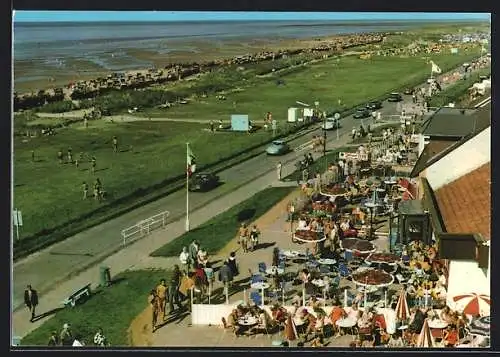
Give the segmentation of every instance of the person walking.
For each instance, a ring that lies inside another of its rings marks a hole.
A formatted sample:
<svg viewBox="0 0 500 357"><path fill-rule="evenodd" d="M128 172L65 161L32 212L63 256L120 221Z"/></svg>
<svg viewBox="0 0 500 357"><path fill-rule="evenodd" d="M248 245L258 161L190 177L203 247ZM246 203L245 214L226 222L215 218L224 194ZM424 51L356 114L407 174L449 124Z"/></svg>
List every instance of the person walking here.
<svg viewBox="0 0 500 357"><path fill-rule="evenodd" d="M352 138L353 141L356 137L356 135L357 131L355 127L354 126L351 132Z"/></svg>
<svg viewBox="0 0 500 357"><path fill-rule="evenodd" d="M73 342L73 338L69 323L65 323L63 326L63 328L60 333L59 338L61 345L66 346L71 346Z"/></svg>
<svg viewBox="0 0 500 357"><path fill-rule="evenodd" d="M165 279L162 279L158 285L157 286L155 291L156 293L158 308L158 313L162 315L165 320L165 312L166 302L168 295L167 289L168 290Z"/></svg>
<svg viewBox="0 0 500 357"><path fill-rule="evenodd" d="M277 173L278 181L281 181L282 177L282 166L281 162L278 162L276 169L277 167Z"/></svg>
<svg viewBox="0 0 500 357"><path fill-rule="evenodd" d="M31 156L32 162L35 162L35 151L33 150L31 150Z"/></svg>
<svg viewBox="0 0 500 357"><path fill-rule="evenodd" d="M159 311L158 297L157 297L155 289L152 289L148 297L148 301L150 308L151 306L152 320L152 332L154 333L156 329Z"/></svg>
<svg viewBox="0 0 500 357"><path fill-rule="evenodd" d="M180 310L182 307L179 296L179 288L181 280L181 272L179 267L176 263L173 270L172 275L169 282L168 291L169 314L172 314L174 311L174 302L177 306Z"/></svg>
<svg viewBox="0 0 500 357"><path fill-rule="evenodd" d="M257 247L258 243L258 239L260 235L260 232L256 225L254 224L251 229L250 232L250 250L252 251Z"/></svg>
<svg viewBox="0 0 500 357"><path fill-rule="evenodd" d="M185 275L189 275L188 274L190 270L191 262L191 258L188 251L187 247L183 247L179 257L179 259L181 263L182 269Z"/></svg>
<svg viewBox="0 0 500 357"><path fill-rule="evenodd" d="M118 152L118 141L116 136L113 136L112 142L113 144L113 152L116 153Z"/></svg>
<svg viewBox="0 0 500 357"><path fill-rule="evenodd" d="M224 295L228 296L229 294L229 290L231 283L233 280L233 276L228 260L225 260L222 267L220 268L218 277L220 282L224 283Z"/></svg>
<svg viewBox="0 0 500 357"><path fill-rule="evenodd" d="M31 285L27 285L27 288L24 293L24 300L25 304L29 311L31 315L30 321L31 323L35 319L36 313L35 309L38 304L38 295L37 291L33 289Z"/></svg>
<svg viewBox="0 0 500 357"><path fill-rule="evenodd" d="M95 174L96 168L96 160L95 156L92 156L91 161L91 173L94 174Z"/></svg>
<svg viewBox="0 0 500 357"><path fill-rule="evenodd" d="M57 154L58 160L59 160L59 164L63 164L63 151L61 150L59 150Z"/></svg>
<svg viewBox="0 0 500 357"><path fill-rule="evenodd" d="M88 197L88 191L89 187L87 183L85 181L82 183L83 195L83 200L86 200Z"/></svg>
<svg viewBox="0 0 500 357"><path fill-rule="evenodd" d="M244 253L246 253L248 250L248 236L249 234L247 226L245 223L242 223L240 228L239 229L239 242L241 246Z"/></svg>
<svg viewBox="0 0 500 357"><path fill-rule="evenodd" d="M228 265L231 270L232 275L235 277L239 275L239 271L237 262L236 261L236 254L233 250L233 252L231 252L229 257L228 260Z"/></svg>
<svg viewBox="0 0 500 357"><path fill-rule="evenodd" d="M189 249L189 254L191 262L195 265L196 261L197 263L198 252L200 247L199 244L197 240L193 240L190 245L188 251Z"/></svg>
<svg viewBox="0 0 500 357"><path fill-rule="evenodd" d="M51 334L50 338L49 336L48 346L58 346L59 344L59 339L56 331L52 331Z"/></svg>
<svg viewBox="0 0 500 357"><path fill-rule="evenodd" d="M73 163L72 149L70 148L69 147L67 153L68 163L72 164L70 163Z"/></svg>

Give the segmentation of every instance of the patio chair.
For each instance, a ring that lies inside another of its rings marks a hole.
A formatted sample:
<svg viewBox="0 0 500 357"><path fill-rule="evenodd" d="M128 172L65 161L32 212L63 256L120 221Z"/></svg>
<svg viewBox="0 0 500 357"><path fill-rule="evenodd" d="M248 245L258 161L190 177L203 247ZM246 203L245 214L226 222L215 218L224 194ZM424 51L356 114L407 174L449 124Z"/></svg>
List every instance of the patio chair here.
<svg viewBox="0 0 500 357"><path fill-rule="evenodd" d="M342 277L344 278L349 276L350 274L349 268L344 264L343 263L339 263L338 272L339 270L340 277Z"/></svg>
<svg viewBox="0 0 500 357"><path fill-rule="evenodd" d="M262 297L259 292L255 291L252 291L250 294L250 300L254 302L257 306L261 306L263 304L262 301Z"/></svg>
<svg viewBox="0 0 500 357"><path fill-rule="evenodd" d="M265 275L267 267L265 263L264 262L260 262L259 264L258 262L258 267L259 273L264 273Z"/></svg>
<svg viewBox="0 0 500 357"><path fill-rule="evenodd" d="M251 284L257 283L259 282L263 282L264 280L263 276L258 274L254 274L256 275L252 275L251 280Z"/></svg>

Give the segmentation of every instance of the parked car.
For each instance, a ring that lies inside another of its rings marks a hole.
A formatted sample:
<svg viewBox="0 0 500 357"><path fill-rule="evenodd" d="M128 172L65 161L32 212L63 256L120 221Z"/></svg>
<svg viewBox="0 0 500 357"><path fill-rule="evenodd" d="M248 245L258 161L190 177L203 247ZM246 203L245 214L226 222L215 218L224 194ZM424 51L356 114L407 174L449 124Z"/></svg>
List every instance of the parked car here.
<svg viewBox="0 0 500 357"><path fill-rule="evenodd" d="M376 110L382 108L382 102L380 101L371 101L373 102L369 102L366 106L367 109L372 110Z"/></svg>
<svg viewBox="0 0 500 357"><path fill-rule="evenodd" d="M321 128L324 130L331 130L335 129L340 128L340 122L338 119L332 118L326 118L326 120L321 124Z"/></svg>
<svg viewBox="0 0 500 357"><path fill-rule="evenodd" d="M220 182L219 176L212 173L204 172L206 173L196 173L190 178L189 183L189 191L206 191L214 188L218 186Z"/></svg>
<svg viewBox="0 0 500 357"><path fill-rule="evenodd" d="M398 102L402 101L403 98L402 98L401 94L397 93L392 93L389 95L388 102Z"/></svg>
<svg viewBox="0 0 500 357"><path fill-rule="evenodd" d="M358 119L367 118L371 116L371 111L365 108L358 108L354 114L353 113L353 118Z"/></svg>
<svg viewBox="0 0 500 357"><path fill-rule="evenodd" d="M274 140L266 149L266 153L269 155L282 155L287 153L291 150L287 143L281 140Z"/></svg>

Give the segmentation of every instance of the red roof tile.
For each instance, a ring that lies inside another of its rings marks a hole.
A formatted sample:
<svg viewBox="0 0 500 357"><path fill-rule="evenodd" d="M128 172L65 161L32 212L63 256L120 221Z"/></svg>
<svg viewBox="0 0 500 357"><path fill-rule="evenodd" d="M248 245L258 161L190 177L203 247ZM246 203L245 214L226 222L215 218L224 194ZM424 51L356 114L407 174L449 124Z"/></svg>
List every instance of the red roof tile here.
<svg viewBox="0 0 500 357"><path fill-rule="evenodd" d="M490 240L491 228L491 191L490 187L491 173L491 164L487 163L479 168L440 188L435 193L441 215L448 233L479 233L486 239Z"/></svg>

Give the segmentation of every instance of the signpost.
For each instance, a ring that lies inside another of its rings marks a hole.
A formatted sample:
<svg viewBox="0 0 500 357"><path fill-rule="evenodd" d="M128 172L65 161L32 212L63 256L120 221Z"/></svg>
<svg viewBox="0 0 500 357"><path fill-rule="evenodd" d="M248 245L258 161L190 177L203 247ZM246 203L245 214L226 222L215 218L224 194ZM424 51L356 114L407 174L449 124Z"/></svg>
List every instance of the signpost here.
<svg viewBox="0 0 500 357"><path fill-rule="evenodd" d="M13 222L16 227L16 235L18 241L19 239L19 227L22 226L23 226L22 213L20 210L14 209L13 214Z"/></svg>

